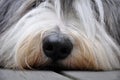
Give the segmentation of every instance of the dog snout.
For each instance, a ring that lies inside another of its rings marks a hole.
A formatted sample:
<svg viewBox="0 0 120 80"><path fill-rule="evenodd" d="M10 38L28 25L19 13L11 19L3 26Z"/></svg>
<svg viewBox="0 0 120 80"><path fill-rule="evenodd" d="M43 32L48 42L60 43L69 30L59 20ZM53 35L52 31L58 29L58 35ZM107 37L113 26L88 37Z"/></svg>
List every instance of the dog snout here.
<svg viewBox="0 0 120 80"><path fill-rule="evenodd" d="M53 61L65 59L67 56L68 58L68 54L69 56L73 48L73 45L70 39L65 37L65 36L58 34L53 34L51 35L50 35L44 38L43 41L43 50L45 55L53 60Z"/></svg>

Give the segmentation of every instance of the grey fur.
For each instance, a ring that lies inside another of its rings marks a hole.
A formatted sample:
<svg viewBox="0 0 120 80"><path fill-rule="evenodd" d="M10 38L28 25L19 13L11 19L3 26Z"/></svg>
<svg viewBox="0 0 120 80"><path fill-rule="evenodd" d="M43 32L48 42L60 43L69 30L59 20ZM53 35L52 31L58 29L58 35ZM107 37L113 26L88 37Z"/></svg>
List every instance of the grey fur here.
<svg viewBox="0 0 120 80"><path fill-rule="evenodd" d="M100 14L98 8L98 6L97 6L95 1L93 0L91 0L92 8L93 8L93 12L97 20L100 21L100 17L99 19Z"/></svg>
<svg viewBox="0 0 120 80"><path fill-rule="evenodd" d="M20 11L18 14L17 12L22 5L26 2L30 0L25 0L27 1L23 0L0 0L0 33L4 32L7 28L8 28L14 23L20 19L23 15L33 7L36 7L35 3L36 4L38 5L43 1L45 0L35 0L30 4L27 5L27 8L23 9L23 11ZM102 0L104 9L105 21L106 29L111 36L116 40L117 40L120 45L120 27L119 29L120 23L120 0ZM61 4L61 6L63 10L62 12L66 14L66 13L70 13L68 12L74 10L72 7L72 4L75 2L72 0L60 0ZM91 4L93 4L93 8L94 12L95 15L97 20L99 21L99 14L97 6L94 1L95 0L91 0Z"/></svg>
<svg viewBox="0 0 120 80"><path fill-rule="evenodd" d="M11 25L17 21L26 13L31 9L34 7L38 6L43 0L33 0L33 2L31 3L27 3L30 1L28 0L1 0L0 3L0 33L4 32L4 31L10 27ZM21 10L23 11L19 10L22 5L24 8L25 9L23 9ZM23 5L26 3L28 5Z"/></svg>
<svg viewBox="0 0 120 80"><path fill-rule="evenodd" d="M45 0L0 0L0 43L1 44L0 51L1 51L0 56L0 66L11 67L15 67L11 65L14 64L16 68L16 64L13 62L19 57L18 53L22 53L21 50L22 49L24 54L24 49L27 47L20 49L21 45L21 41L24 41L25 36L26 36L32 32L34 27L36 28L34 32L41 30L42 32L42 28L44 27L50 29L46 27L41 24L42 27L39 27L41 22L42 21L46 22L47 20L46 19L50 17L50 19L48 20L48 24L49 24L49 20L55 17L53 16L49 16L48 14L43 14L45 15L39 14L45 10L45 13L53 12L58 16L55 16L57 20L56 21L59 21L57 18L59 18L61 23L61 20L65 26L64 21L68 22L71 26L67 26L64 30L64 26L62 27L58 26L63 33L69 36L74 36L75 35L77 39L71 38L71 42L72 40L78 41L77 44L80 43L80 44L75 46L73 52L74 53L79 52L77 53L81 53L80 49L79 48L87 53L88 51L88 54L93 52L96 57L96 61L98 61L98 65L100 62L101 64L99 65L104 66L104 69L108 68L109 69L116 68L114 69L119 68L119 56L120 58L119 51L119 46L115 44L117 43L115 41L117 41L120 45L120 28L119 30L120 22L120 0L75 0L77 1L71 0L46 0L45 3L44 3L40 5L40 3ZM29 23L33 20L34 20L32 24L36 23L37 21L38 25L36 27L31 24L29 26ZM74 35L70 34L70 35L67 33L67 29L71 31L68 33L74 33ZM36 17L37 14L41 16L37 20ZM40 11L41 11L41 12L36 14L35 15L34 10L36 10L35 12ZM83 49L82 48L81 43L80 38L83 42ZM40 6L32 11L30 10L38 6L38 5ZM55 20L50 24L52 24L57 23ZM35 18L28 19L28 17L30 18L33 13L32 17L35 17ZM96 42L94 44L91 39ZM115 39L113 42L112 36ZM86 36L82 35L84 32ZM25 15L27 15L23 18L21 18ZM103 22L105 22L105 27L103 23ZM74 31L78 33L76 35ZM28 25L23 25L27 23ZM83 33L81 34L81 33L83 29ZM5 34L1 35L3 32ZM91 45L91 47L86 45ZM99 31L97 33L96 29L97 30ZM107 35L106 31L107 32L109 33ZM14 60L13 56L14 57L16 58ZM35 36L33 32L33 36ZM41 38L41 37L39 39L43 40ZM86 43L87 41L88 39L88 43ZM54 28L54 25L50 25L53 26ZM28 14L25 13L29 12L28 13ZM84 46L85 43L86 46ZM29 47L29 45L26 46ZM17 25L14 24L16 23ZM88 23L87 25L85 24ZM10 28L12 29L7 29ZM75 28L76 30L73 29ZM27 32L28 29L28 34ZM25 38L28 39L30 38ZM93 45L90 44L92 43ZM15 56L17 55L18 57ZM23 58L22 56L21 59Z"/></svg>
<svg viewBox="0 0 120 80"><path fill-rule="evenodd" d="M64 12L70 12L68 11L72 9L73 0L60 0L61 4L61 10L62 8Z"/></svg>
<svg viewBox="0 0 120 80"><path fill-rule="evenodd" d="M119 44L120 44L120 0L102 0L103 2L104 9L105 15L105 20L106 28L110 35L115 39L116 39Z"/></svg>
<svg viewBox="0 0 120 80"><path fill-rule="evenodd" d="M0 32L4 32L2 31L6 30L7 27L10 27L8 26L6 27L4 26L8 25L8 23L12 16L14 16L16 11L17 11L19 7L23 4L24 0L1 0L0 3Z"/></svg>

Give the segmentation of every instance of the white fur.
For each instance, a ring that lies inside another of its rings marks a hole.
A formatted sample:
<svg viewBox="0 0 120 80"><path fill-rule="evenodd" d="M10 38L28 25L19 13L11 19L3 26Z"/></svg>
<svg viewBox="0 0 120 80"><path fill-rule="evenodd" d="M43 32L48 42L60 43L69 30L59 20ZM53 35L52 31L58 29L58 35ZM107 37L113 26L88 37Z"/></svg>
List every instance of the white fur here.
<svg viewBox="0 0 120 80"><path fill-rule="evenodd" d="M74 45L74 47L74 48L71 55L68 60L66 59L65 61L71 60L71 63L69 64L72 64L72 58L76 55L77 57L78 53L76 52L80 52L78 46L77 46L74 44L78 44L74 41L79 40L80 40L89 45L90 45L90 48L89 48L93 53L92 54L95 58L95 62L97 66L102 68L104 70L119 69L120 67L119 56L120 58L120 51L118 46L113 40L107 33L105 30L104 19L104 11L103 9L101 0L95 0L95 1L98 6L99 11L100 15L100 22L97 21L93 13L93 11L91 7L90 0L75 0L73 4L74 10L77 12L73 13L71 11L70 15L66 15L68 19L64 19L64 14L61 14L60 1L61 0L55 0L51 2L55 4L53 5L47 1L41 4L36 8L30 11L21 18L16 24L12 25L12 27L4 33L0 39L0 64L5 66L5 67L9 68L13 67L13 68L17 66L17 61L16 57L17 55L17 51L22 42L26 37L30 35L34 36L38 34L39 33L41 33L41 39L43 38L45 33L48 32L52 32L56 26L60 28L60 31L64 34L68 35L71 39ZM83 43L79 42L79 46ZM64 60L61 63L65 64Z"/></svg>

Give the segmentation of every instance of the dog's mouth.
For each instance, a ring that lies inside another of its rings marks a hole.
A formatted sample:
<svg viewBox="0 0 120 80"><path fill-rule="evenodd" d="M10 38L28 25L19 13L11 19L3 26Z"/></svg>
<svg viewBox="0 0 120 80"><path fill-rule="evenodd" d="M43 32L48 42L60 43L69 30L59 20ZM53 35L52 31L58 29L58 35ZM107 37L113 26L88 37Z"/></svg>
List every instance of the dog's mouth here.
<svg viewBox="0 0 120 80"><path fill-rule="evenodd" d="M36 67L34 67L34 69L41 70L52 70L57 71L66 70L67 68L65 66L58 62L52 62L54 61L50 62L49 64Z"/></svg>

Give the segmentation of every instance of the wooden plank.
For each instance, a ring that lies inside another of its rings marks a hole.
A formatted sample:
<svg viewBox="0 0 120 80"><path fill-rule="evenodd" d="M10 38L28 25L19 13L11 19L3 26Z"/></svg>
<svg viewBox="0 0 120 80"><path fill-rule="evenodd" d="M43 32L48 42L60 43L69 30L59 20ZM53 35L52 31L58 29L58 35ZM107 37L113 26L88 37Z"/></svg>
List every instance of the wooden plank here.
<svg viewBox="0 0 120 80"><path fill-rule="evenodd" d="M62 75L54 72L52 71L24 71L10 70L6 70L0 69L0 80L120 80L120 71L103 71L99 72L83 71L64 71L61 73L63 73Z"/></svg>
<svg viewBox="0 0 120 80"><path fill-rule="evenodd" d="M15 71L11 70L1 70L0 68L0 80L70 80L70 79L66 77L51 71L19 71L13 70Z"/></svg>
<svg viewBox="0 0 120 80"><path fill-rule="evenodd" d="M88 72L82 71L84 72L80 71L66 71L62 73L69 77L71 77L77 80L120 80L120 71L108 71L94 72Z"/></svg>

